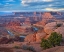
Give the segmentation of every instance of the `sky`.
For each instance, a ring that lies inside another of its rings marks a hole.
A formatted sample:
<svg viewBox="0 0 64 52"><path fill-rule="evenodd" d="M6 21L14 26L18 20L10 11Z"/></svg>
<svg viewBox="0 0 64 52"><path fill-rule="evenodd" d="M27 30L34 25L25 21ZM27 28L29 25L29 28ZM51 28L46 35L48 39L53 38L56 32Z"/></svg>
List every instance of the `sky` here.
<svg viewBox="0 0 64 52"><path fill-rule="evenodd" d="M26 12L39 11L64 11L64 0L0 0L0 12Z"/></svg>

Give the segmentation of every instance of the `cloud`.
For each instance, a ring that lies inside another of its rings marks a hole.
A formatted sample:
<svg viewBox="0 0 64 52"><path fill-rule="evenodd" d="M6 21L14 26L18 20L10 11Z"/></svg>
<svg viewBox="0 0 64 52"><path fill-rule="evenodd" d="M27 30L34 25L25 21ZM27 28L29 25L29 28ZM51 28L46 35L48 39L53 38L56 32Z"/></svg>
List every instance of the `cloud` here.
<svg viewBox="0 0 64 52"><path fill-rule="evenodd" d="M50 7L51 7L54 5L52 4L47 5Z"/></svg>
<svg viewBox="0 0 64 52"><path fill-rule="evenodd" d="M61 0L1 0L0 4L1 2L0 7L0 11L64 11L64 2Z"/></svg>
<svg viewBox="0 0 64 52"><path fill-rule="evenodd" d="M4 7L13 6L15 4L6 3L4 6Z"/></svg>
<svg viewBox="0 0 64 52"><path fill-rule="evenodd" d="M53 8L45 8L45 10L50 11L64 11L64 8L55 9Z"/></svg>
<svg viewBox="0 0 64 52"><path fill-rule="evenodd" d="M25 6L30 5L32 2L32 4L34 3L38 3L42 2L40 3L47 2L52 2L54 0L21 0L21 4Z"/></svg>
<svg viewBox="0 0 64 52"><path fill-rule="evenodd" d="M20 0L23 2L21 3L25 3L36 2L52 2L54 0Z"/></svg>
<svg viewBox="0 0 64 52"><path fill-rule="evenodd" d="M41 1L48 2L52 2L54 0L43 0Z"/></svg>

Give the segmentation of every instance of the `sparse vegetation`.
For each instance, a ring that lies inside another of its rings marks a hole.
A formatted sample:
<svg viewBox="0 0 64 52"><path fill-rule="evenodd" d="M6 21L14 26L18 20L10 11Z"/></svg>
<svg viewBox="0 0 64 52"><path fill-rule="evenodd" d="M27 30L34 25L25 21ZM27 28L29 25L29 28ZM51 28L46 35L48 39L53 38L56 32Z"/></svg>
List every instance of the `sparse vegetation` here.
<svg viewBox="0 0 64 52"><path fill-rule="evenodd" d="M30 51L36 52L33 46L29 46L28 49Z"/></svg>
<svg viewBox="0 0 64 52"><path fill-rule="evenodd" d="M55 32L54 32L52 33L51 34L51 35L48 39L51 44L55 47L57 44L59 46L62 40L62 35Z"/></svg>
<svg viewBox="0 0 64 52"><path fill-rule="evenodd" d="M62 35L55 32L51 33L51 36L46 40L47 39L42 39L41 43L41 47L44 49L51 48L51 47L60 46L60 44L62 40Z"/></svg>
<svg viewBox="0 0 64 52"><path fill-rule="evenodd" d="M31 46L23 45L22 48L23 50L27 50L31 51L36 52L33 46Z"/></svg>
<svg viewBox="0 0 64 52"><path fill-rule="evenodd" d="M23 45L22 48L22 49L27 50L28 48L28 46L27 45Z"/></svg>
<svg viewBox="0 0 64 52"><path fill-rule="evenodd" d="M42 48L43 46L43 49L51 48L52 47L51 43L47 40L46 39L42 39L41 46Z"/></svg>
<svg viewBox="0 0 64 52"><path fill-rule="evenodd" d="M56 27L61 27L62 24L57 24Z"/></svg>
<svg viewBox="0 0 64 52"><path fill-rule="evenodd" d="M21 47L18 46L14 46L14 48L19 49Z"/></svg>

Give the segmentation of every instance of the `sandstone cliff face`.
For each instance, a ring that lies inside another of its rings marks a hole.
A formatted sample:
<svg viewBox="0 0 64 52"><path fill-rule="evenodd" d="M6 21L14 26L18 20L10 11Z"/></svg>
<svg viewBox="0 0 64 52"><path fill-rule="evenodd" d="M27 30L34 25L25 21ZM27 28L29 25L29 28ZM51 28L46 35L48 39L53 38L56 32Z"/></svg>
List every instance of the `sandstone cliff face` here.
<svg viewBox="0 0 64 52"><path fill-rule="evenodd" d="M43 38L47 39L51 35L52 32L56 32L62 34L63 37L64 38L64 32L63 32L64 31L64 22L51 22L51 23L49 23L44 26L44 28L37 32L37 33L34 33L26 36L25 41L27 41L27 42L41 42L41 40ZM59 27L56 25L61 24L61 26ZM39 26L39 27L41 27ZM44 30L43 30L44 29Z"/></svg>
<svg viewBox="0 0 64 52"><path fill-rule="evenodd" d="M27 18L24 23L21 24L20 21L19 21L15 19L9 22L6 26L7 29L13 31L15 33L13 34L18 34L25 33L25 32L30 30L26 30L26 28L30 28L29 25L30 27L30 22L29 18Z"/></svg>
<svg viewBox="0 0 64 52"><path fill-rule="evenodd" d="M20 26L21 25L20 22L16 21L12 21L10 22L5 26Z"/></svg>
<svg viewBox="0 0 64 52"><path fill-rule="evenodd" d="M28 18L26 18L24 23L27 25L28 25L32 24L30 23L30 19Z"/></svg>
<svg viewBox="0 0 64 52"><path fill-rule="evenodd" d="M54 17L50 14L52 13L46 12L42 15L42 18L46 18L49 19Z"/></svg>
<svg viewBox="0 0 64 52"><path fill-rule="evenodd" d="M62 27L60 27L56 29L55 28L55 32L62 34L63 39L64 37L64 26Z"/></svg>
<svg viewBox="0 0 64 52"><path fill-rule="evenodd" d="M42 32L41 33L37 33L36 36L36 42L41 42L41 39L46 37L46 33Z"/></svg>
<svg viewBox="0 0 64 52"><path fill-rule="evenodd" d="M51 34L51 32L52 32L56 29L55 25L56 27L56 22L51 22L53 23L49 23L44 26L44 30L47 34Z"/></svg>
<svg viewBox="0 0 64 52"><path fill-rule="evenodd" d="M44 12L46 13L42 14L42 20L36 23L38 25L40 25L45 26L46 24L47 23L51 21L51 19L52 21L54 17L52 16L50 12Z"/></svg>
<svg viewBox="0 0 64 52"><path fill-rule="evenodd" d="M33 42L33 35L35 34L30 34L32 35L28 35L26 36L24 41L29 42Z"/></svg>
<svg viewBox="0 0 64 52"><path fill-rule="evenodd" d="M26 36L25 41L28 42L41 42L41 39L46 37L46 33L42 32L43 33L37 33L31 34Z"/></svg>
<svg viewBox="0 0 64 52"><path fill-rule="evenodd" d="M49 37L52 32L56 32L62 34L62 37L64 37L64 31L63 33L64 29L64 22L59 23L61 22L52 22L47 24L46 24L44 28L45 33L47 33L48 34L47 39ZM57 27L57 24L61 24L61 26L59 27Z"/></svg>
<svg viewBox="0 0 64 52"><path fill-rule="evenodd" d="M36 23L36 25L38 25L45 26L47 21L46 20L42 20L42 21Z"/></svg>

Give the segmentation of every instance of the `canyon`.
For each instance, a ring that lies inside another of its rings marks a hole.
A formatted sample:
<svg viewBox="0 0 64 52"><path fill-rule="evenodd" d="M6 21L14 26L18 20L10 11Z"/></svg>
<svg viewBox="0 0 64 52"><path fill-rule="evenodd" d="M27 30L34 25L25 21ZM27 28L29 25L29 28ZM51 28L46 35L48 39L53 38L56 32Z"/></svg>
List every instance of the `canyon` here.
<svg viewBox="0 0 64 52"><path fill-rule="evenodd" d="M0 16L0 48L5 47L7 46L5 45L9 45L8 47L12 48L15 52L18 52L19 50L19 49L15 49L12 47L17 46L22 47L23 45L32 46L33 46L36 51L37 52L46 52L46 50L44 51L42 51L42 48L40 46L41 40L42 38L47 39L50 35L52 32L56 32L62 34L63 41L64 39L64 31L63 33L64 29L64 13L62 12L12 12L15 14L11 15L6 15ZM49 49L51 50L55 50L59 48L63 48L62 47L64 48L63 46L55 48L53 48ZM20 49L21 52L32 52L27 50L28 51L26 51L22 49ZM59 27L57 27L57 24L61 24L61 26ZM63 44L64 46L64 42L62 42L62 46ZM51 52L53 51L49 51L47 52ZM13 46L9 46L11 45L13 45ZM59 51L61 52L61 50Z"/></svg>

